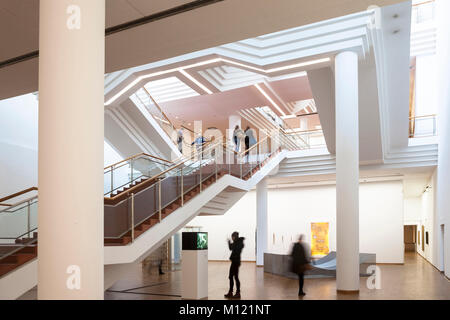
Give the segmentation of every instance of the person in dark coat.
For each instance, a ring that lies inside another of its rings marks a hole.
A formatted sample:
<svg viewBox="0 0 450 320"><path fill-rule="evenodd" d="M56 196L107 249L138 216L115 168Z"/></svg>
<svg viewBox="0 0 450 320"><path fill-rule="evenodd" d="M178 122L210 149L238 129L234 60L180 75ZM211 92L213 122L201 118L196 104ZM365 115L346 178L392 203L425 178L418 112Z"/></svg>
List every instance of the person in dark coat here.
<svg viewBox="0 0 450 320"><path fill-rule="evenodd" d="M307 246L303 240L304 236L300 235L298 242L294 244L291 254L292 260L292 271L298 275L299 281L299 291L298 296L304 296L305 292L303 291L304 279L304 274L308 267L310 262L309 250Z"/></svg>
<svg viewBox="0 0 450 320"><path fill-rule="evenodd" d="M229 272L229 281L230 285L229 292L223 296L227 298L240 298L240 281L238 276L239 272L239 268L241 263L241 253L244 246L243 242L245 238L243 237L239 237L239 232L232 232L232 242L228 239L228 245L231 252L230 258L231 264ZM236 293L237 294L233 295L233 290L234 286L233 277L236 283Z"/></svg>

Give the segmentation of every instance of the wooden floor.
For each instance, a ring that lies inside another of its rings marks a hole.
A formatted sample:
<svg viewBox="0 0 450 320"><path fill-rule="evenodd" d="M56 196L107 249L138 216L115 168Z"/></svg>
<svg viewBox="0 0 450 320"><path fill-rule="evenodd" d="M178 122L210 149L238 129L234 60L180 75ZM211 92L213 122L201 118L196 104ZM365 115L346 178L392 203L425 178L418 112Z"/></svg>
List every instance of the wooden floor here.
<svg viewBox="0 0 450 320"><path fill-rule="evenodd" d="M367 278L361 278L360 294L337 294L335 278L305 279L305 290L307 294L303 299L307 300L366 299L386 299L390 300L405 299L441 299L450 300L450 282L428 262L418 255L413 253L405 253L405 265L380 265L381 271L381 290L369 290L366 285ZM181 271L172 271L162 275L158 275L155 269L145 269L138 265L133 265L126 277L119 281L105 293L105 300L121 300L125 299L142 300L181 299ZM297 300L298 284L296 280L264 273L262 268L257 268L254 263L243 263L240 270L241 288L242 299L268 300L272 299ZM228 262L209 262L209 299L224 299L223 295L228 291ZM36 299L36 290L32 290L23 296L22 299Z"/></svg>
<svg viewBox="0 0 450 320"><path fill-rule="evenodd" d="M360 294L336 294L335 278L305 279L305 290L307 294L303 299L324 299L328 300L345 299L441 299L450 300L450 282L430 264L417 254L407 252L404 265L380 265L381 271L381 290L369 290L366 285L367 278L361 278ZM149 272L138 267L130 273L128 278L117 282L112 288L105 293L105 299L181 299L181 271L170 272L160 276L153 271ZM270 300L269 299L297 300L298 282L295 280L269 274L263 272L262 268L257 268L254 263L243 263L240 270L241 288L242 299ZM209 262L209 299L224 299L223 295L228 291L228 273L229 263L223 262Z"/></svg>

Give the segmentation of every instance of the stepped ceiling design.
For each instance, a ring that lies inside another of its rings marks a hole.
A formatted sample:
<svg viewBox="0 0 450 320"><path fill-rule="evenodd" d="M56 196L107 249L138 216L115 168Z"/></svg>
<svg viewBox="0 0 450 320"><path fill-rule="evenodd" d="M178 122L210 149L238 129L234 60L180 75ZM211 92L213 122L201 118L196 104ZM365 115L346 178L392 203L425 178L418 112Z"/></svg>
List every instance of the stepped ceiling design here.
<svg viewBox="0 0 450 320"><path fill-rule="evenodd" d="M191 125L194 120L202 120L206 127L228 128L228 116L250 108L268 106L278 116L284 118L294 118L298 115L317 112L307 74L309 70L332 67L334 54L346 47L352 47L363 57L370 52L370 36L368 32L368 23L374 12L366 11L357 14L265 35L232 43L155 63L110 74L105 77L105 106L111 108L120 104L140 89L144 87L162 107L164 111L175 124ZM138 95L147 106L152 104L149 97L144 94Z"/></svg>
<svg viewBox="0 0 450 320"><path fill-rule="evenodd" d="M111 73L105 77L105 109L113 110L119 108L144 86L149 91L175 125L188 124L201 119L204 127L228 128L228 115L239 114L246 120L253 124L263 119L255 119L254 108L267 107L287 123L299 122L302 114L315 114L316 122L309 129L322 128L329 152L334 154L334 56L340 52L350 50L356 52L360 59L360 131L361 141L368 141L367 145L359 145L363 161L380 162L393 150L400 150L408 145L408 88L410 43L411 3L405 2L401 4L367 10L352 14L234 42ZM388 88L396 88L395 93ZM153 105L148 100L146 106Z"/></svg>

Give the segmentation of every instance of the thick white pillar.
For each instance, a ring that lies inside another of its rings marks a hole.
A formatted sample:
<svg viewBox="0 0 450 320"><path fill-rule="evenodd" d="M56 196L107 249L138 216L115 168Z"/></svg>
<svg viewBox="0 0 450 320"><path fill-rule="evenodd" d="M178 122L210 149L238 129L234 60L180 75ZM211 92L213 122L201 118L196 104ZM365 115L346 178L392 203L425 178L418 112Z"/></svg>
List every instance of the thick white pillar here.
<svg viewBox="0 0 450 320"><path fill-rule="evenodd" d="M356 53L348 51L340 53L335 57L336 123L336 220L337 228L336 232L337 242L336 246L337 258L337 291L359 291L359 142L358 109L358 57Z"/></svg>
<svg viewBox="0 0 450 320"><path fill-rule="evenodd" d="M437 207L436 205L438 222L435 226L435 231L440 233L437 238L441 239L438 244L439 256L439 268L443 270L447 278L450 278L450 197L448 196L450 193L450 18L450 1L446 0L436 0L437 44L437 48L438 82L439 84L437 101L439 102L438 107L438 124L439 146L437 176L437 186L436 195ZM443 229L440 225L444 225Z"/></svg>
<svg viewBox="0 0 450 320"><path fill-rule="evenodd" d="M105 4L105 0L40 0L39 73L39 128L38 185L39 189L38 272L38 299L104 299L103 229L103 159L104 125Z"/></svg>
<svg viewBox="0 0 450 320"><path fill-rule="evenodd" d="M267 252L268 234L268 214L267 216L268 208L268 203L267 180L263 179L257 184L256 188L256 192L257 224L257 242L256 265L259 266L264 266L264 252Z"/></svg>

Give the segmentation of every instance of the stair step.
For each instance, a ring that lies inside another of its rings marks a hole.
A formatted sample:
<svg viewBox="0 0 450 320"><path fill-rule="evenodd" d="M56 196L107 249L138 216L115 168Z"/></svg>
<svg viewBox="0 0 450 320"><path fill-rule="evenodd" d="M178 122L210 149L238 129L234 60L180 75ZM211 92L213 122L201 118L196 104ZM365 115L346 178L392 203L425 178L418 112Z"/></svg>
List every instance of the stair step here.
<svg viewBox="0 0 450 320"><path fill-rule="evenodd" d="M15 269L18 265L16 264L0 264L0 276L2 276Z"/></svg>
<svg viewBox="0 0 450 320"><path fill-rule="evenodd" d="M10 255L4 258L0 259L0 265L11 264L17 264L19 262L18 257L16 254L12 254L14 255Z"/></svg>
<svg viewBox="0 0 450 320"><path fill-rule="evenodd" d="M136 226L136 230L138 230L144 232L150 229L153 226L150 224L143 223L141 224L137 227Z"/></svg>
<svg viewBox="0 0 450 320"><path fill-rule="evenodd" d="M17 252L19 253L28 254L28 253L36 255L37 253L37 246L27 246L29 247L25 247L19 251Z"/></svg>
<svg viewBox="0 0 450 320"><path fill-rule="evenodd" d="M18 261L19 265L23 264L33 259L38 255L34 254L30 254L18 253L17 256Z"/></svg>

